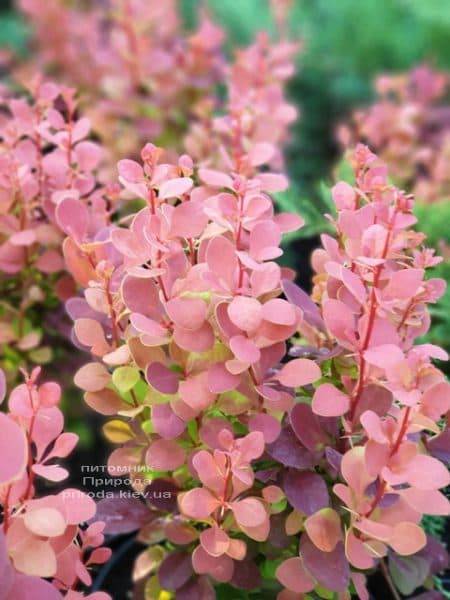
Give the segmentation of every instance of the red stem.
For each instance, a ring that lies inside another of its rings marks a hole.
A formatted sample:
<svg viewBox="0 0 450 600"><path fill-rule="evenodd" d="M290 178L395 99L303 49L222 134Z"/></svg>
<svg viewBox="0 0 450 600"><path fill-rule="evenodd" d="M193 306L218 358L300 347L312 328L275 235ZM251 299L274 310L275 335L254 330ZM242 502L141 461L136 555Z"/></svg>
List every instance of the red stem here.
<svg viewBox="0 0 450 600"><path fill-rule="evenodd" d="M368 348L373 330L376 316L377 306L376 294L375 290L378 286L384 263L376 267L371 290L370 301L369 315L367 327L365 335L359 354L359 361L360 359L358 380L351 403L349 418L352 427L357 408L364 386L364 379L366 364L363 354ZM388 252L392 230L397 212L397 210L395 210L388 227L388 231L383 249L381 258L384 260Z"/></svg>
<svg viewBox="0 0 450 600"><path fill-rule="evenodd" d="M398 435L396 440L394 444L391 449L390 453L389 458L392 458L397 453L405 435L408 427L409 418L411 410L411 407L407 407L405 411ZM382 481L384 482L380 485L376 495L368 511L364 517L369 518L383 497L386 490L387 485L386 481Z"/></svg>

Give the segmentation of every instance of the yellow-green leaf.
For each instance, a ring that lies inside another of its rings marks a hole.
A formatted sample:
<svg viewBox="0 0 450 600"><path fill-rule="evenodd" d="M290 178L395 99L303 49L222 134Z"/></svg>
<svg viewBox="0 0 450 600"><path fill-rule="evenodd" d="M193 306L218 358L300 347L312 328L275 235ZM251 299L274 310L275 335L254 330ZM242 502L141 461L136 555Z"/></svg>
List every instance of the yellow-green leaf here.
<svg viewBox="0 0 450 600"><path fill-rule="evenodd" d="M103 432L105 436L109 441L113 443L120 444L124 443L135 437L130 427L126 422L116 419L114 419L106 423L103 427Z"/></svg>
<svg viewBox="0 0 450 600"><path fill-rule="evenodd" d="M139 368L128 366L118 367L113 373L112 378L113 383L120 392L125 393L131 390L138 382L140 378Z"/></svg>

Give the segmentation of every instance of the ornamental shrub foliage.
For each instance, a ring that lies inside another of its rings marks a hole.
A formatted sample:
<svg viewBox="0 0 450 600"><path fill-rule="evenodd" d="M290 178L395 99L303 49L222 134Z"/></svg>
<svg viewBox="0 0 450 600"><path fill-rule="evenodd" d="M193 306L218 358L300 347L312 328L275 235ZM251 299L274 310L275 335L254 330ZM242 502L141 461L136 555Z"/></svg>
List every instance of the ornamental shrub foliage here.
<svg viewBox="0 0 450 600"><path fill-rule="evenodd" d="M0 394L5 410L0 413L0 598L107 600L105 592L90 592L92 568L111 559L104 535L133 534L144 547L133 566L133 581L147 600L267 597L289 600L316 598L369 599L368 576L380 571L404 596L428 590L421 598L435 598L433 576L447 566L446 549L422 528L423 515L449 516L450 504L443 491L448 484L450 386L437 365L448 357L444 349L420 339L430 328L430 309L445 292L445 283L431 272L441 261L416 225L413 196L390 182L388 165L364 144L349 149L352 179L333 186L329 229L312 255L313 278L311 295L297 286L293 270L279 265L284 237L305 224L299 215L274 210L274 195L289 188L282 155L296 111L284 95L298 46L283 35L290 3L273 2L280 37L275 41L263 34L228 62L220 49L223 34L205 13L196 32L187 37L181 32L174 3L112 2L107 17L94 2L82 8L23 0L22 7L37 22L37 67L52 68L66 82L57 85L38 75L22 94L4 87L0 125L0 265L3 296L0 332L5 373L0 371ZM110 478L127 476L131 492L95 501L86 493L62 485L69 472L59 463L73 452L78 436L63 429L59 384L40 381L40 367L24 369L28 363L51 361L44 334L46 320L63 303L72 324L68 333L61 315L59 342L76 347L83 363L73 378L89 409L104 416L103 432L113 446L107 463ZM80 35L95 59L86 70L79 59ZM68 87L75 79L82 93ZM374 115L360 121L369 127Z"/></svg>

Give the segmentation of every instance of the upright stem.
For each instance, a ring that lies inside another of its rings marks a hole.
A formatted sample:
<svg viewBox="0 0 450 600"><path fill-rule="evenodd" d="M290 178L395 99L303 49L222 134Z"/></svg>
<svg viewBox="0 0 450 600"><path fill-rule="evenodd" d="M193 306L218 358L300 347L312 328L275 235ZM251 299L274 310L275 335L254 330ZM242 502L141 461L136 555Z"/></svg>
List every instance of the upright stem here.
<svg viewBox="0 0 450 600"><path fill-rule="evenodd" d="M390 575L384 559L382 558L380 562L381 571L395 600L401 600L401 597L394 585L392 579Z"/></svg>
<svg viewBox="0 0 450 600"><path fill-rule="evenodd" d="M373 331L378 305L375 291L379 284L384 264L384 262L376 267L371 289L369 305L369 314L367 326L363 342L359 351L359 370L358 379L353 396L351 400L351 404L349 418L352 427L358 404L360 400L364 385L366 362L364 358L364 352L368 349ZM397 212L396 208L388 225L388 229L381 257L384 261L386 259Z"/></svg>
<svg viewBox="0 0 450 600"><path fill-rule="evenodd" d="M403 416L402 423L398 435L394 444L391 449L390 453L389 458L392 458L397 453L405 435L408 427L410 413L411 411L411 407L407 407ZM387 484L384 480L383 482L379 487L378 491L371 505L369 511L364 515L368 518L373 512L383 497L386 490Z"/></svg>

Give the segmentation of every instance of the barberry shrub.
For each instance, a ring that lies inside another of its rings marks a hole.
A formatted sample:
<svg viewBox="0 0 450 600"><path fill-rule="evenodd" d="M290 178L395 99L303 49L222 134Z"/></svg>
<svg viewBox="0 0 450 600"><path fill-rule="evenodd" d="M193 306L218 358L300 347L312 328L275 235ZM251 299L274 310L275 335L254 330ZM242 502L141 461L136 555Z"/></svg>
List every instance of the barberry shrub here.
<svg viewBox="0 0 450 600"><path fill-rule="evenodd" d="M72 223L72 236L67 239L74 276L85 287L84 296L67 302L74 321L74 339L96 359L79 369L74 381L84 390L87 404L112 419L105 424L105 435L118 446L108 459L112 477L126 473L148 506L148 514L137 508L138 498L102 501L99 511L114 531L140 530L137 538L153 546L138 559L135 577L146 578L150 598L167 589L180 597L214 598L214 587L226 584L236 588L276 590L277 579L280 600L296 598L313 590L368 598L366 575L377 568L388 571L402 593L411 593L445 565L445 552L419 525L424 514L449 515L449 502L440 490L450 482L445 461L448 435L441 422L450 408L450 386L432 361L448 358L436 345L414 343L431 324L427 307L443 294L445 282L424 276L440 259L423 246L424 236L414 231L413 198L389 183L386 166L365 146L358 146L353 154L354 186L341 181L332 190L337 215L330 217L336 235L324 235L312 259L315 274L312 298L293 283L293 273L277 265L282 234L302 225L297 216L274 213L270 194L286 186L285 177L261 169L271 154L256 144L227 171L196 166L187 155L174 164L161 162L162 150L148 144L142 151L142 163L126 160L117 165L125 195L143 199L142 209L97 237L95 244L86 236L86 223L73 202L60 204L61 220Z"/></svg>
<svg viewBox="0 0 450 600"><path fill-rule="evenodd" d="M50 600L88 598L92 600L108 600L109 596L101 592L84 596L76 587L92 585L89 567L107 562L111 551L103 546L105 523L93 520L97 509L94 500L79 490L66 488L55 494L35 495L40 482L62 482L68 475L67 470L58 463L72 452L79 438L75 434L63 432L64 418L58 406L61 394L60 386L53 382L37 383L41 368L35 368L29 375L24 372L25 381L14 388L9 395L6 412L0 412L0 505L2 512L2 522L0 526L0 590L2 599ZM4 400L6 392L6 381L3 371L0 371L0 401Z"/></svg>
<svg viewBox="0 0 450 600"><path fill-rule="evenodd" d="M415 195L417 202L426 203L439 202L448 198L450 194L449 166L450 156L450 133L448 121L448 109L449 76L448 72L435 70L425 64L416 67L408 72L392 75L381 75L377 77L374 84L376 99L371 106L356 111L349 123L341 126L338 133L344 149L348 147L349 142L363 141L389 165L391 175L396 184L409 190Z"/></svg>
<svg viewBox="0 0 450 600"><path fill-rule="evenodd" d="M11 381L17 376L19 365L50 362L53 350L44 335L44 329L57 329L61 321L50 324L49 314L58 307L58 302L66 299L75 293L74 282L65 269L61 248L64 234L56 222L57 207L62 196L82 202L85 210L89 210L97 227L107 222L113 195L99 184L99 169L103 155L102 147L89 139L90 120L79 116L75 90L46 81L37 75L20 96L13 95L7 88L4 92L0 122L0 291L2 298L0 309L0 359Z"/></svg>

